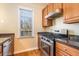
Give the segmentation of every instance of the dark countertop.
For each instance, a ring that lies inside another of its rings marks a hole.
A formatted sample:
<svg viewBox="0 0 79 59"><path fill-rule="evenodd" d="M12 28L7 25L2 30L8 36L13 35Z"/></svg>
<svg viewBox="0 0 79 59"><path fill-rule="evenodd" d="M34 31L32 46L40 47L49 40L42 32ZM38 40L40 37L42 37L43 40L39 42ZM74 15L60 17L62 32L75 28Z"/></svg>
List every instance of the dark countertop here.
<svg viewBox="0 0 79 59"><path fill-rule="evenodd" d="M79 50L79 42L69 41L64 40L60 39L56 39L56 41L69 46Z"/></svg>
<svg viewBox="0 0 79 59"><path fill-rule="evenodd" d="M14 35L14 33L0 33L0 35Z"/></svg>
<svg viewBox="0 0 79 59"><path fill-rule="evenodd" d="M61 34L57 34L50 32L38 32L38 34L39 34L46 37L50 39L55 38L61 38L64 37L62 38L67 38L67 35Z"/></svg>

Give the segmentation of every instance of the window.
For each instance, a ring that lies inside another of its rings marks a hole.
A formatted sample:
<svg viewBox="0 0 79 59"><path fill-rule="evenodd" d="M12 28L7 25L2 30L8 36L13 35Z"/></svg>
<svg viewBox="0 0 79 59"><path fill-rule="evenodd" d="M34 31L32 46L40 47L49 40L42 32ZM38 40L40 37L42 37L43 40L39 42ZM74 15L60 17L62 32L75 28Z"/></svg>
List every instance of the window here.
<svg viewBox="0 0 79 59"><path fill-rule="evenodd" d="M33 11L28 9L19 8L19 12L20 20L19 18L20 22L20 26L19 24L20 28L20 36L23 37L32 37L33 35Z"/></svg>

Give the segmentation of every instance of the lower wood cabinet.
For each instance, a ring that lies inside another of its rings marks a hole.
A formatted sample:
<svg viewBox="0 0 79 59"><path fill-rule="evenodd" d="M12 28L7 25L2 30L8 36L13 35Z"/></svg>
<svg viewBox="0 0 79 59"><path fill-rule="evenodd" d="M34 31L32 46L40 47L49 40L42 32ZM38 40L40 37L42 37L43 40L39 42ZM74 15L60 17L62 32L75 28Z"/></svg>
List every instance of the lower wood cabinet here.
<svg viewBox="0 0 79 59"><path fill-rule="evenodd" d="M2 47L0 45L0 56L2 56Z"/></svg>
<svg viewBox="0 0 79 59"><path fill-rule="evenodd" d="M56 42L56 56L79 56L79 50L67 45L63 44L59 42Z"/></svg>
<svg viewBox="0 0 79 59"><path fill-rule="evenodd" d="M70 56L70 55L61 50L57 48L56 52L56 56Z"/></svg>

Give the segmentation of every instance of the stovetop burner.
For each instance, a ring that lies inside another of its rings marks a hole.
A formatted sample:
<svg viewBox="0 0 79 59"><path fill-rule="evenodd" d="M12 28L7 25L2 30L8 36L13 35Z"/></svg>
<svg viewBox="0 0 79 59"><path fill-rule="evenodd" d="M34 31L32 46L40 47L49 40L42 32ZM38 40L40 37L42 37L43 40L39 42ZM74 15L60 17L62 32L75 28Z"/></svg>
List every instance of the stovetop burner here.
<svg viewBox="0 0 79 59"><path fill-rule="evenodd" d="M52 42L56 40L54 39L60 39L67 38L67 36L62 34L49 33L46 34L45 32L44 34L42 34L44 40L49 41L47 42Z"/></svg>

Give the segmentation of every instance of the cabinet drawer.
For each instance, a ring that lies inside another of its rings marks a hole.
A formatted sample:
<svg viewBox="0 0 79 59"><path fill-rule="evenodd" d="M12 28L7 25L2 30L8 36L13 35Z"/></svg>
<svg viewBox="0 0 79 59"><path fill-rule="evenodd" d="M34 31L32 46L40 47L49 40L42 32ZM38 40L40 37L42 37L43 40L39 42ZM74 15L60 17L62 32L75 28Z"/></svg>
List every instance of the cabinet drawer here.
<svg viewBox="0 0 79 59"><path fill-rule="evenodd" d="M73 56L79 56L79 50L76 49L68 46L65 46L65 49L67 50L65 50L67 53L72 55Z"/></svg>
<svg viewBox="0 0 79 59"><path fill-rule="evenodd" d="M56 48L56 56L71 56L58 48Z"/></svg>
<svg viewBox="0 0 79 59"><path fill-rule="evenodd" d="M58 42L56 43L56 47L62 50L63 51L64 51L70 55L75 56L79 56L79 50L76 49L66 45Z"/></svg>
<svg viewBox="0 0 79 59"><path fill-rule="evenodd" d="M63 9L64 21L66 23L79 23L79 12L78 14L79 10L79 3L64 3L63 5Z"/></svg>

